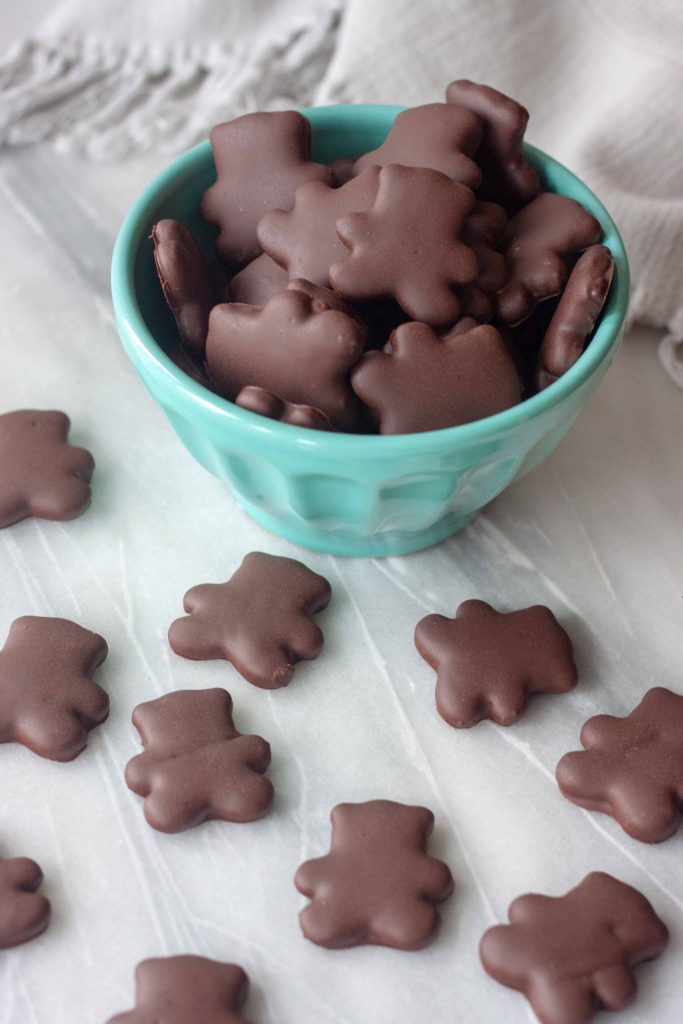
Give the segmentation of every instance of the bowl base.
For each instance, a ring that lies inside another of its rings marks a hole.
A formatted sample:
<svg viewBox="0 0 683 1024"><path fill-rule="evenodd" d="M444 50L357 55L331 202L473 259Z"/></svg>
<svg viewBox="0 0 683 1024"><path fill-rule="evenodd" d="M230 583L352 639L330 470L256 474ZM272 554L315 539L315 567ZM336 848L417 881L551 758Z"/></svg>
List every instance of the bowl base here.
<svg viewBox="0 0 683 1024"><path fill-rule="evenodd" d="M261 508L238 497L239 503L254 520L269 531L300 546L317 551L345 557L385 557L413 553L433 546L454 535L470 523L477 513L450 513L429 528L419 531L387 531L364 537L350 531L319 529L303 521L300 526L293 526L268 513Z"/></svg>

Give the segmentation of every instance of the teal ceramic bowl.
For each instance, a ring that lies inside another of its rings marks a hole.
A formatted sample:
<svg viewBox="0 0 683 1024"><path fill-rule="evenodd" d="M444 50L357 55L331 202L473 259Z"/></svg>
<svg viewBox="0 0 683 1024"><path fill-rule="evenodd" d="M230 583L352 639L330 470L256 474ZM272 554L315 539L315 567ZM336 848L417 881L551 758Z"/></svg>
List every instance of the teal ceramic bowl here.
<svg viewBox="0 0 683 1024"><path fill-rule="evenodd" d="M210 244L211 233L199 216L199 198L216 176L209 142L204 142L173 162L147 187L124 220L113 255L112 288L117 327L125 349L151 395L163 409L185 447L210 472L231 484L235 496L251 516L271 531L305 547L347 556L379 556L411 552L437 543L463 528L481 508L540 462L559 444L600 382L616 352L623 334L629 294L629 270L622 242L610 216L589 189L567 169L537 149L527 146L528 157L540 172L547 188L577 199L602 223L606 243L615 257L615 277L608 303L589 347L567 374L541 393L511 409L476 422L437 431L397 436L359 436L313 431L265 419L213 394L179 369L164 351L175 332L154 271L150 230L153 223L164 216L179 219L195 230L202 244ZM400 107L363 105L314 108L304 112L313 125L314 158L326 162L377 147L385 137Z"/></svg>

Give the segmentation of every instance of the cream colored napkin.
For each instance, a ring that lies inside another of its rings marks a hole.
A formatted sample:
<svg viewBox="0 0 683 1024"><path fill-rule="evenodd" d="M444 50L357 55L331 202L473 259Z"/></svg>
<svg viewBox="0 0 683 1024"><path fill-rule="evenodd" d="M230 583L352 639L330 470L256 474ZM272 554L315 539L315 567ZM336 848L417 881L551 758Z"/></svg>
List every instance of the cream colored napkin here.
<svg viewBox="0 0 683 1024"><path fill-rule="evenodd" d="M96 0L2 0L0 7L0 144L19 144L51 138L62 148L75 148L95 158L112 160L149 148L178 153L202 138L215 123L248 111L309 104L331 55L341 0Z"/></svg>

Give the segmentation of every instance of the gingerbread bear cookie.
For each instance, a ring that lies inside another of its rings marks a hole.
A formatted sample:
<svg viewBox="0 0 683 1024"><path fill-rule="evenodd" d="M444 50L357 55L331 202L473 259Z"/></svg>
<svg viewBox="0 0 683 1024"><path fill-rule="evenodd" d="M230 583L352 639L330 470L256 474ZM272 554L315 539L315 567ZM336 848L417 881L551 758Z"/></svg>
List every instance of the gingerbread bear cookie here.
<svg viewBox="0 0 683 1024"><path fill-rule="evenodd" d="M131 760L126 767L125 778L129 788L144 799L145 818L152 827L163 832L178 832L211 820L231 822L249 822L264 816L272 803L273 786L264 774L270 762L270 745L259 736L241 735L233 724L231 695L221 688L214 688L200 691L180 690L140 705L133 712L133 722L142 740L144 752Z"/></svg>
<svg viewBox="0 0 683 1024"><path fill-rule="evenodd" d="M462 240L463 230L475 203L472 191L438 171L392 164L381 168L376 198L369 212L349 213L336 221L337 234L349 251L348 256L332 264L329 275L331 286L345 297L358 301L386 298L394 298L411 319L439 327L452 324L462 311L457 289L476 280L479 268L474 250Z"/></svg>
<svg viewBox="0 0 683 1024"><path fill-rule="evenodd" d="M612 815L631 837L646 843L663 842L679 829L683 804L683 696L662 687L656 687L647 692L638 706L624 718L604 714L592 717L583 725L580 740L585 750L567 753L558 764L556 774L559 786L564 796L582 808Z"/></svg>
<svg viewBox="0 0 683 1024"><path fill-rule="evenodd" d="M290 279L301 278L328 288L330 281L330 269L332 264L348 255L346 248L338 236L336 226L339 219L347 214L368 211L374 202L379 185L379 167L369 167L337 189L322 182L307 183L297 189L294 205L291 210L274 210L265 215L259 223L258 236L264 251L286 270Z"/></svg>
<svg viewBox="0 0 683 1024"><path fill-rule="evenodd" d="M462 79L452 82L447 89L447 101L457 108L463 108L475 114L483 121L484 129L482 141L476 152L476 159L483 173L483 179L477 193L484 199L492 199L509 207L521 206L535 197L541 189L538 173L526 160L523 145L524 135L529 117L528 112L522 105L492 87Z"/></svg>
<svg viewBox="0 0 683 1024"><path fill-rule="evenodd" d="M86 747L88 732L108 718L109 700L107 692L90 677L106 658L108 648L104 638L72 622L61 618L24 616L12 623L5 646L0 652L0 742L19 742L41 756L56 761L72 761Z"/></svg>
<svg viewBox="0 0 683 1024"><path fill-rule="evenodd" d="M156 223L152 230L155 265L164 295L176 322L182 345L193 358L201 361L204 357L210 309L218 300L208 268L201 251L191 231L180 222L170 219L165 219Z"/></svg>
<svg viewBox="0 0 683 1024"><path fill-rule="evenodd" d="M583 251L601 239L602 229L598 221L579 204L566 196L544 191L509 220L503 244L503 248L509 271L508 279L496 297L497 317L505 326L515 326L531 314L538 303L559 294L565 286L573 261Z"/></svg>
<svg viewBox="0 0 683 1024"><path fill-rule="evenodd" d="M0 415L0 529L30 516L52 520L70 520L82 514L91 502L90 482L95 464L92 456L87 450L68 444L70 421L64 413L57 411L18 410Z"/></svg>
<svg viewBox="0 0 683 1024"><path fill-rule="evenodd" d="M186 658L201 660L221 658L231 662L244 678L261 688L272 689L286 686L292 678L297 661L315 659L322 651L324 640L322 632L311 616L327 607L332 591L327 580L293 559L253 551L244 558L241 566L225 584L200 584L186 593L184 600L185 617L176 620L169 629L169 643L174 652Z"/></svg>
<svg viewBox="0 0 683 1024"><path fill-rule="evenodd" d="M460 322L441 339L428 324L411 322L399 326L392 334L384 350L365 353L352 373L351 381L354 391L369 408L381 434L411 433L450 427L494 414L515 405L521 398L520 380L500 334L494 327L464 320L467 330L463 331Z"/></svg>
<svg viewBox="0 0 683 1024"><path fill-rule="evenodd" d="M614 1011L624 1009L634 1001L637 990L633 969L638 963L658 957L668 943L668 931L646 898L637 890L605 873L593 872L566 895L558 898L535 894L520 896L509 907L509 924L496 926L486 931L480 946L481 959L486 970L496 981L525 994L541 1024L587 1024L599 1008Z"/></svg>
<svg viewBox="0 0 683 1024"><path fill-rule="evenodd" d="M248 979L246 973L237 965L215 961L200 956L182 955L143 961L136 969L136 1009L112 1017L107 1024L250 1024L241 1014L248 992Z"/></svg>
<svg viewBox="0 0 683 1024"><path fill-rule="evenodd" d="M282 401L320 409L336 430L355 431L361 426L362 409L350 386L348 374L365 348L367 329L355 315L350 315L338 306L339 299L326 290L316 290L328 300L321 302L311 293L311 286L299 288L294 281L291 287L273 296L263 308L232 303L215 306L210 316L207 349L207 366L209 378L218 393L233 400L247 386L254 385L269 391Z"/></svg>
<svg viewBox="0 0 683 1024"><path fill-rule="evenodd" d="M432 103L401 111L394 120L388 135L382 145L358 158L354 167L354 174L359 174L368 167L396 164L412 167L428 168L439 171L453 180L476 190L481 182L481 170L473 158L483 134L483 123L476 113L463 107L456 107L447 103Z"/></svg>
<svg viewBox="0 0 683 1024"><path fill-rule="evenodd" d="M467 728L487 717L500 725L511 725L523 715L531 693L564 693L575 686L578 678L570 638L549 609L539 605L509 613L500 613L482 600L468 600L459 605L454 619L436 614L427 616L418 623L415 632L415 642L418 652L437 673L436 706L441 717L454 728Z"/></svg>
<svg viewBox="0 0 683 1024"><path fill-rule="evenodd" d="M42 871L35 862L27 858L0 859L0 950L9 948L24 943L42 934L48 926L51 910L49 901L37 892L43 881Z"/></svg>
<svg viewBox="0 0 683 1024"><path fill-rule="evenodd" d="M303 933L310 941L328 948L339 948L364 944L382 945L404 950L421 949L432 939L440 919L435 905L448 897L453 889L452 876L447 864L426 854L427 839L433 828L434 817L429 809L385 800L356 804L340 804L331 812L332 840L330 854L302 864L295 877L296 888L312 902L299 914Z"/></svg>
<svg viewBox="0 0 683 1024"><path fill-rule="evenodd" d="M593 331L607 299L613 277L614 263L610 250L602 245L593 245L583 253L572 270L566 286L545 332L540 348L536 373L536 390L542 390L561 377L577 361Z"/></svg>
<svg viewBox="0 0 683 1024"><path fill-rule="evenodd" d="M219 253L228 264L239 267L254 259L259 253L257 226L262 216L272 209L291 210L297 187L305 182L315 180L329 183L333 180L330 167L311 161L311 126L308 120L294 110L247 114L213 128L210 136L218 179L204 194L201 207L204 218L219 227L220 233L216 244Z"/></svg>

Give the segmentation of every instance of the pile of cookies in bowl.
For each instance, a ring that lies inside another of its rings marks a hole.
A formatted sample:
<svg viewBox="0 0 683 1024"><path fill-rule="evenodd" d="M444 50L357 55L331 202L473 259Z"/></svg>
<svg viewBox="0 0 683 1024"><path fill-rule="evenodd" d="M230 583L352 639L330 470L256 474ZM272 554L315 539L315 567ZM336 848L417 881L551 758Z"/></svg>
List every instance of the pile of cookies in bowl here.
<svg viewBox="0 0 683 1024"><path fill-rule="evenodd" d="M295 111L250 114L216 127L211 136L217 178L202 197L201 216L216 229L213 255L208 261L187 225L167 218L155 223L152 233L157 271L179 332L178 361L187 372L222 397L264 416L320 430L354 433L406 434L452 427L503 412L552 384L577 362L592 335L609 293L614 264L599 221L573 198L544 189L539 174L526 157L523 140L528 114L522 106L487 86L456 80L447 88L447 101L400 111L382 145L362 155L325 164L312 160L309 120Z"/></svg>

